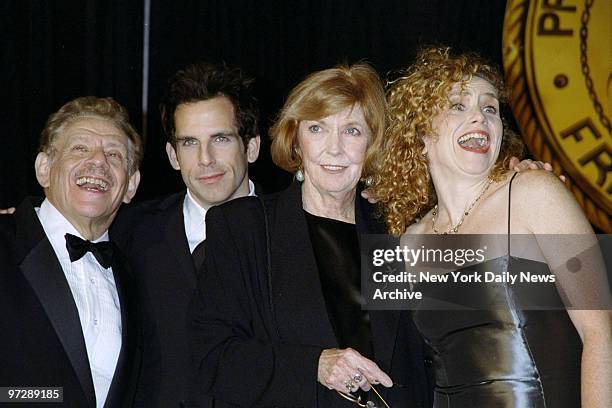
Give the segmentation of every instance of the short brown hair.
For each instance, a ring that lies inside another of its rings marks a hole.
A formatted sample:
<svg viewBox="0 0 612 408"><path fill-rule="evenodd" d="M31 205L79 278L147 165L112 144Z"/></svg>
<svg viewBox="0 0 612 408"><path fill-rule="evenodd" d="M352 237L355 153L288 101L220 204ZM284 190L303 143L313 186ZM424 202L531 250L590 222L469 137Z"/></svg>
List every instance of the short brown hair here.
<svg viewBox="0 0 612 408"><path fill-rule="evenodd" d="M66 126L80 119L90 117L94 117L108 120L128 137L128 169L130 174L133 174L138 168L142 158L142 144L141 137L131 124L129 119L129 115L127 109L110 97L102 98L91 96L86 96L77 98L66 103L56 112L49 116L42 131L39 146L39 152L44 152L52 156L54 152L54 142L58 135L64 130Z"/></svg>
<svg viewBox="0 0 612 408"><path fill-rule="evenodd" d="M246 150L248 140L259 135L258 123L259 119L259 110L257 100L252 92L253 79L243 73L240 69L202 62L189 65L175 73L168 82L160 107L162 125L168 141L172 146L176 147L175 111L179 105L208 100L221 96L228 98L234 108L235 123Z"/></svg>
<svg viewBox="0 0 612 408"><path fill-rule="evenodd" d="M432 207L437 200L429 174L427 160L421 153L424 147L423 136L433 134L432 121L448 104L448 94L455 83L466 84L474 75L489 82L497 90L500 104L507 104L507 94L501 74L491 65L475 54L451 55L449 47L432 47L420 51L417 55L416 62L403 72L397 80L391 82L387 96L389 105L390 119L383 157L373 176L372 193L377 197L379 206L384 216L389 232L395 235L403 234L408 226ZM508 128L503 116L504 132L498 160L491 173L491 178L498 181L504 175L507 162L511 156L522 156L523 145L518 135Z"/></svg>
<svg viewBox="0 0 612 408"><path fill-rule="evenodd" d="M301 165L301 158L295 148L297 144L297 133L300 121L307 120L318 120L359 104L363 111L365 120L372 133L372 139L366 151L362 176L367 176L371 170L375 157L380 152L386 120L386 104L383 86L377 73L371 66L365 63L358 63L353 65L339 65L333 68L315 72L308 76L291 91L276 121L269 132L272 138L271 155L274 163L285 170L292 172L296 171Z"/></svg>

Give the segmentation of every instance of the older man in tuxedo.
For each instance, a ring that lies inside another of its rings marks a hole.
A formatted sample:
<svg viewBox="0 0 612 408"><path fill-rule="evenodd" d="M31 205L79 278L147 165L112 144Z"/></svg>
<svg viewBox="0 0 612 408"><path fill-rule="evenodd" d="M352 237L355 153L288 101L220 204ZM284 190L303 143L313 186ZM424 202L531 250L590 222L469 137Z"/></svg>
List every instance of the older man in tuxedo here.
<svg viewBox="0 0 612 408"><path fill-rule="evenodd" d="M63 406L78 407L115 407L132 405L131 393L139 365L137 347L138 330L133 281L126 269L121 256L109 241L108 229L122 202L128 203L135 194L140 178L138 167L142 150L140 137L131 125L126 109L110 98L80 97L67 103L50 116L42 133L40 148L35 164L36 178L45 191L45 200L26 199L13 215L0 216L0 333L0 386L17 387L63 387Z"/></svg>

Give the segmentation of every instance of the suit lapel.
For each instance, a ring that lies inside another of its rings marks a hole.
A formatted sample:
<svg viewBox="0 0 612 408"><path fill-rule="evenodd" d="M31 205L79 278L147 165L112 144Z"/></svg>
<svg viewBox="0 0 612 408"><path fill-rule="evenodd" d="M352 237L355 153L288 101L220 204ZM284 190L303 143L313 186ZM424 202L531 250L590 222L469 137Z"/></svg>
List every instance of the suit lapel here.
<svg viewBox="0 0 612 408"><path fill-rule="evenodd" d="M26 228L18 230L16 239L24 256L20 264L20 268L36 294L58 336L77 375L90 406L95 406L95 393L84 339L77 309L70 288L52 247L45 235L36 215L31 206L21 206L17 211L17 217L23 217Z"/></svg>
<svg viewBox="0 0 612 408"><path fill-rule="evenodd" d="M290 188L279 194L275 216L270 220L271 226L272 286L274 301L276 308L276 318L283 341L294 340L302 344L329 346L338 344L327 313L325 300L322 291L314 254L309 238L308 229L302 207L300 184L294 183Z"/></svg>
<svg viewBox="0 0 612 408"><path fill-rule="evenodd" d="M112 382L105 403L105 407L111 407L120 406L124 393L124 389L128 379L127 376L128 372L129 360L134 352L131 347L131 340L136 336L134 332L135 328L133 320L131 319L132 311L128 311L129 296L130 292L127 272L125 269L124 262L115 260L112 266L113 273L120 303L122 342L121 347Z"/></svg>
<svg viewBox="0 0 612 408"><path fill-rule="evenodd" d="M160 214L159 221L163 231L163 237L172 255L168 254L168 256L174 256L180 266L176 272L181 275L183 281L188 284L180 286L188 290L187 295L192 296L192 290L197 286L197 273L190 252L185 230L183 214L183 204L184 194L180 194L180 198L173 196L168 199L174 199L174 202L168 205L168 202Z"/></svg>

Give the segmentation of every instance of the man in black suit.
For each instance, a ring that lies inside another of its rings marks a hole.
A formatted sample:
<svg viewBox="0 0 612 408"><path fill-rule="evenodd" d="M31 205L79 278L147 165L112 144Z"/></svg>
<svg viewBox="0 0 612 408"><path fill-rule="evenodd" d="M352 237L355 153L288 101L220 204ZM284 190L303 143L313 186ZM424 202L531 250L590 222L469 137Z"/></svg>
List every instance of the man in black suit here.
<svg viewBox="0 0 612 408"><path fill-rule="evenodd" d="M18 208L15 215L0 215L0 313L0 386L21 387L63 387L63 406L78 407L115 407L132 404L131 390L138 364L136 311L132 293L134 286L120 255L108 241L108 229L122 202L128 203L135 194L140 178L138 167L142 151L140 137L129 122L127 110L110 98L82 97L69 102L49 117L42 133L40 148L35 164L36 176L45 193L45 200L26 199Z"/></svg>
<svg viewBox="0 0 612 408"><path fill-rule="evenodd" d="M151 305L143 359L143 377L139 385L139 395L148 395L146 406L175 407L187 404L186 397L196 374L188 348L186 325L186 312L196 286L197 271L203 260L203 242L206 238L205 215L209 208L235 198L255 194L254 184L248 179L248 164L257 160L260 144L257 102L251 92L251 80L236 69L200 63L191 65L177 72L170 80L161 106L162 122L168 138L166 149L170 164L181 173L186 189L168 197L138 205L121 213L110 234L124 241L131 264L148 297L145 301ZM196 403L205 406L212 402L202 395Z"/></svg>

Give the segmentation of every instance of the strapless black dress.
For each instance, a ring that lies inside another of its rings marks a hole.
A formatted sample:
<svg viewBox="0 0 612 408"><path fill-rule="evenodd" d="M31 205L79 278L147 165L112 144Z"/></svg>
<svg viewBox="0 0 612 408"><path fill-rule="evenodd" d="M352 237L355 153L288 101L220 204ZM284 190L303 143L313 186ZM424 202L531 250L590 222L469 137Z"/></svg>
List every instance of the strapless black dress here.
<svg viewBox="0 0 612 408"><path fill-rule="evenodd" d="M427 310L426 302L413 312L414 322L431 350L435 379L434 408L502 407L539 408L580 408L580 364L582 344L578 334L565 310L524 310L521 304L532 303L534 299L524 299L534 294L520 292L520 288L506 283L488 284L471 285L469 289L478 291L478 302L494 301L495 307L478 310ZM540 273L550 273L548 266L540 262L514 257L509 254L471 267L470 270L491 271L495 272L540 270ZM447 300L461 304L470 296L458 289L456 285L419 284L418 289L430 298ZM552 283L546 290L545 303L562 303Z"/></svg>

